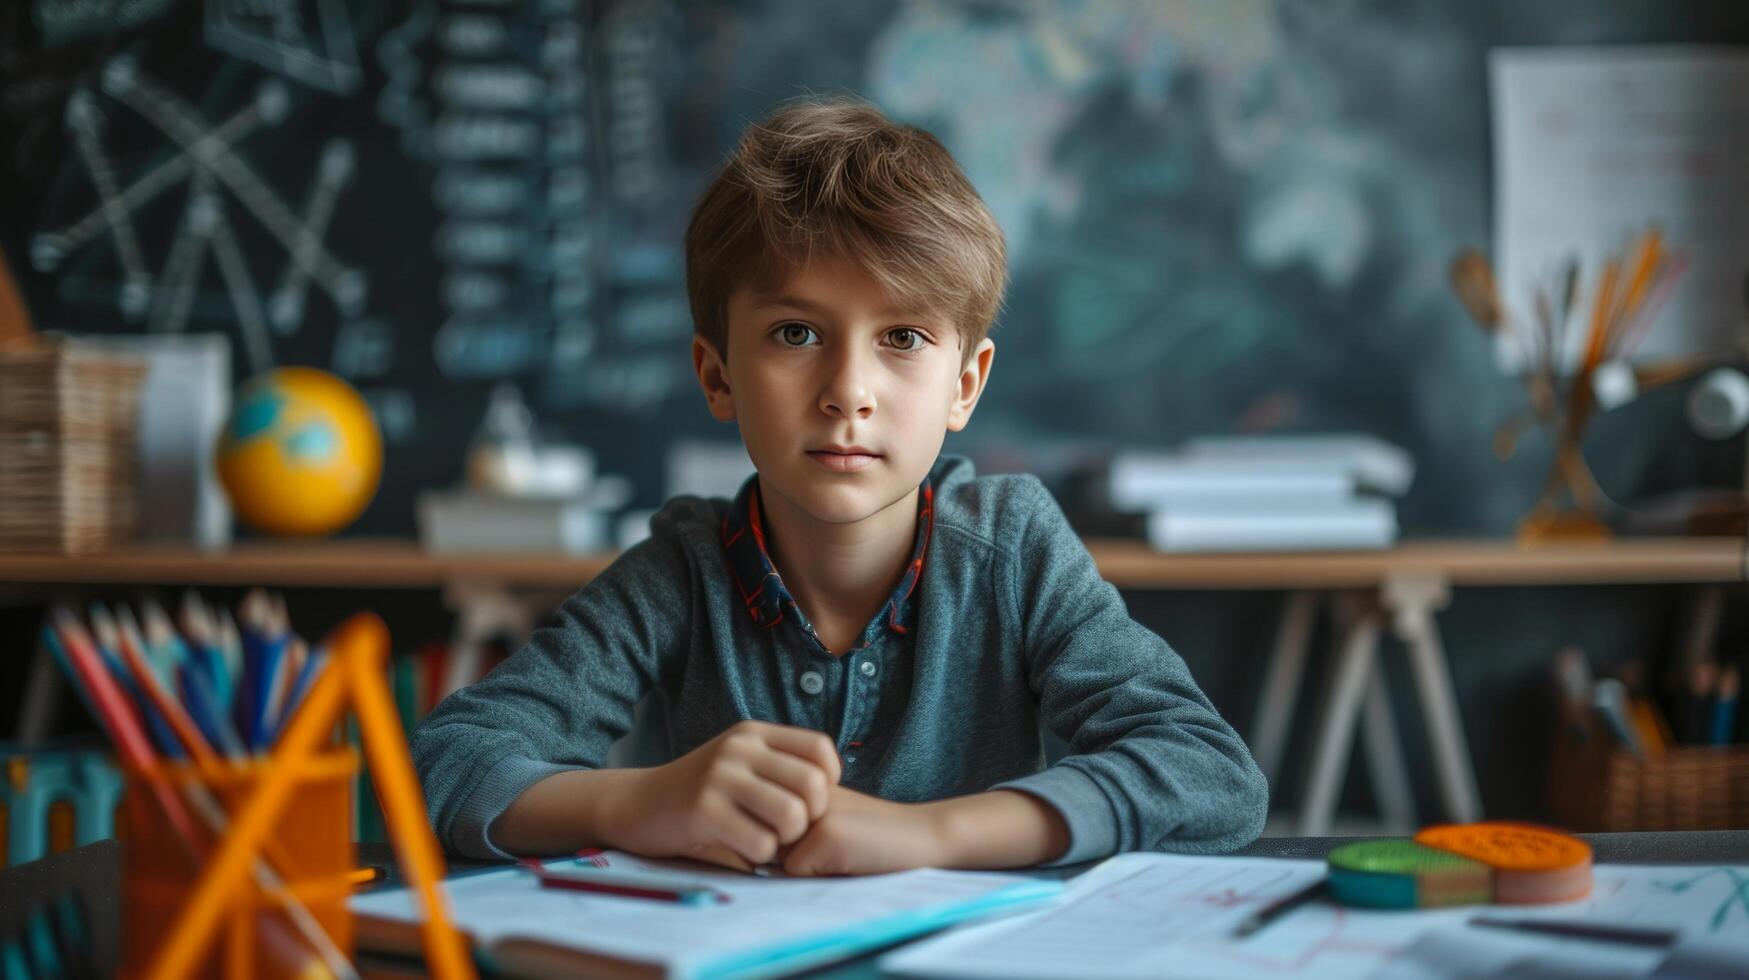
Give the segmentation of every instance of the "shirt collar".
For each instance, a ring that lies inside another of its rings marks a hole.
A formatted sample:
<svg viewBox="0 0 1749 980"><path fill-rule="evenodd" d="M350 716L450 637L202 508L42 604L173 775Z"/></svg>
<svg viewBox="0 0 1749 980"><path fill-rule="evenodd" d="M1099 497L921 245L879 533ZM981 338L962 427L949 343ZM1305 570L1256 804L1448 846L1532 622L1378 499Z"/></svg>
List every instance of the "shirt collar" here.
<svg viewBox="0 0 1749 980"><path fill-rule="evenodd" d="M755 474L744 483L723 519L722 540L740 598L757 628L770 629L789 616L818 644L818 640L811 625L782 580L769 555L762 523L758 478ZM928 476L921 483L914 551L903 576L886 603L864 631L859 647L874 641L873 627L881 622L894 633L909 633L914 619L915 590L921 575L933 526L933 486Z"/></svg>

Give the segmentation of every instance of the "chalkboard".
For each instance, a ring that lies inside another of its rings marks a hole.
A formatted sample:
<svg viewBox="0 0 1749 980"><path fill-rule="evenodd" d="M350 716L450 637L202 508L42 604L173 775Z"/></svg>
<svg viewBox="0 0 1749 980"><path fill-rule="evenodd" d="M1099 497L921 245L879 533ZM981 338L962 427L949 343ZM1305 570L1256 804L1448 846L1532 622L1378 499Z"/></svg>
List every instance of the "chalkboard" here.
<svg viewBox="0 0 1749 980"><path fill-rule="evenodd" d="M1421 474L1401 513L1409 533L1502 533L1536 496L1549 448L1534 441L1509 465L1490 457L1491 430L1522 398L1452 299L1443 271L1454 250L1490 240L1485 50L1496 45L1749 41L1749 14L1739 2L1219 2L967 3L667 2L663 0L276 0L32 0L0 12L0 241L40 326L85 332L220 331L231 336L239 378L278 364L316 364L349 378L374 405L388 440L384 488L354 532L408 533L417 491L459 482L465 446L496 383L519 384L546 427L595 450L604 469L629 475L643 504L659 502L663 444L734 434L708 419L690 371L681 238L692 203L745 124L797 94L854 93L939 134L1005 227L1013 264L992 383L971 429L948 444L1007 465L1045 469L1083 448L1236 431L1367 430L1413 450ZM1680 424L1680 392L1604 417L1588 448L1605 487L1618 497L1736 476L1742 445L1703 445Z"/></svg>

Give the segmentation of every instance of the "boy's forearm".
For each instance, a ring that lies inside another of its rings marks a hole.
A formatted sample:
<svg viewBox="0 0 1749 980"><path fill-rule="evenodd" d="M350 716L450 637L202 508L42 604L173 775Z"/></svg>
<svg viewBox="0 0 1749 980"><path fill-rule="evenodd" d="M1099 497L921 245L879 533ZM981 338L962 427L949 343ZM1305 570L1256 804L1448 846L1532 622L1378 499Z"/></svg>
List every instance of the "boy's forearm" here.
<svg viewBox="0 0 1749 980"><path fill-rule="evenodd" d="M492 843L504 851L520 855L560 854L588 847L613 847L613 801L625 791L628 780L635 778L636 769L567 770L551 775L527 788L491 825L489 832Z"/></svg>
<svg viewBox="0 0 1749 980"><path fill-rule="evenodd" d="M1070 841L1068 825L1056 808L1038 797L1016 790L996 790L924 804L936 812L943 851L940 866L961 869L999 869L1031 866L1055 860L1067 851Z"/></svg>
<svg viewBox="0 0 1749 980"><path fill-rule="evenodd" d="M928 815L936 833L936 852L929 863L944 867L967 869L996 869L1022 867L1049 862L1067 852L1070 831L1058 810L1038 797L1014 789L993 791L916 805ZM490 836L496 847L514 854L560 854L584 848L621 846L620 823L626 807L616 805L635 795L631 787L644 770L628 769L570 770L549 776L526 789L491 825Z"/></svg>

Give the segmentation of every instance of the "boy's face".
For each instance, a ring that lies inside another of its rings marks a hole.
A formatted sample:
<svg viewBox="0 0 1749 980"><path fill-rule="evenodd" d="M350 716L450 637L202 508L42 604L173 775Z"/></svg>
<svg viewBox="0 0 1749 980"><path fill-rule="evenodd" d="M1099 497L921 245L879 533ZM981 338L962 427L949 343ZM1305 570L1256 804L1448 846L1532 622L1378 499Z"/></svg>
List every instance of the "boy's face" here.
<svg viewBox="0 0 1749 980"><path fill-rule="evenodd" d="M958 330L943 315L904 308L852 262L815 262L769 293L743 287L728 300L727 364L703 338L694 338L693 361L713 416L722 421L736 420L765 492L825 523L855 523L907 498L934 464L947 432L965 428L988 377L994 346L987 338L965 359Z"/></svg>

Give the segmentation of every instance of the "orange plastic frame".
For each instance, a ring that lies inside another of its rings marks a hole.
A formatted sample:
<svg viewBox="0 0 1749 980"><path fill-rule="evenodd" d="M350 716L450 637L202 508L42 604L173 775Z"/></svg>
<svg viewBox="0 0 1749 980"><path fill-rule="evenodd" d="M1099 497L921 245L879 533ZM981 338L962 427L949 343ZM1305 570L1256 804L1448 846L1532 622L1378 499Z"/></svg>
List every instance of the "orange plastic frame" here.
<svg viewBox="0 0 1749 980"><path fill-rule="evenodd" d="M357 718L375 788L385 814L401 870L416 895L424 914L422 935L425 958L432 975L443 980L475 977L466 942L453 926L439 886L445 872L441 851L426 820L422 798L398 715L382 676L389 645L388 631L379 616L361 612L343 623L331 638L331 662L307 694L270 756L266 775L233 815L230 827L195 886L178 921L153 960L148 977L159 980L188 976L215 936L225 907L245 884L249 867L261 850L274 848L267 832L287 804L295 777L321 748L326 736L348 708Z"/></svg>

